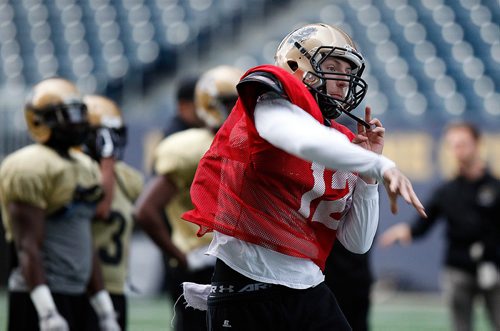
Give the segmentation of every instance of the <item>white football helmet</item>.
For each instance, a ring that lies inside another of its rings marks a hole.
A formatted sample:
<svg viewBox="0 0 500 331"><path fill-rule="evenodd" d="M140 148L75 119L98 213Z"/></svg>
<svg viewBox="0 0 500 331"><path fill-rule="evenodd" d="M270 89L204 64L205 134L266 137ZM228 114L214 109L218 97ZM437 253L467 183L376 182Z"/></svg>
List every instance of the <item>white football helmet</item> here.
<svg viewBox="0 0 500 331"><path fill-rule="evenodd" d="M356 47L350 36L340 28L320 23L304 25L287 35L280 44L275 55L275 64L291 73L304 83L314 95L325 117L329 119L337 118L342 112L359 121L363 121L349 113L360 104L367 92L367 84L361 77L365 67L365 63L363 57ZM352 69L349 73L322 71L321 64L329 57L339 58L350 63ZM343 98L329 95L326 91L326 84L327 80L343 81L348 85L347 92Z"/></svg>

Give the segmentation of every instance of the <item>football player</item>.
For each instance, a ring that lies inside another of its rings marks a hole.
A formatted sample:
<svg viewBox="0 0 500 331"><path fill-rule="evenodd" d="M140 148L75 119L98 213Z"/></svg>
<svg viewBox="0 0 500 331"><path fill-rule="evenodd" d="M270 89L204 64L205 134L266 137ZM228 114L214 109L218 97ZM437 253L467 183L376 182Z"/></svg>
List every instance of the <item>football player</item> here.
<svg viewBox="0 0 500 331"><path fill-rule="evenodd" d="M196 237L197 227L180 219L181 214L193 207L190 199L189 190L199 161L212 142L215 133L229 114L237 98L236 85L243 73L240 69L228 66L218 66L204 73L198 80L195 90L195 103L198 115L205 124L205 128L193 128L173 134L162 141L156 151L155 170L158 175L153 178L137 202L135 213L136 219L142 227L165 253L172 257L169 291L174 302L182 293L181 283L186 281L208 283L213 272L214 258L204 255L211 238L209 236L201 238ZM181 305L175 305L175 330L206 330L206 313ZM172 230L171 240L167 230L163 223L163 215L165 208Z"/></svg>
<svg viewBox="0 0 500 331"><path fill-rule="evenodd" d="M104 285L111 297L121 329L126 331L127 313L127 305L125 290L130 243L133 225L132 212L134 202L141 192L143 185L143 177L141 173L128 165L121 160L127 139L127 129L124 123L121 111L116 103L106 97L95 95L87 95L82 99L87 107L90 126L90 133L83 146L84 151L100 164L104 197L97 207L95 218L92 224L92 231L94 246L97 252L102 270ZM98 321L95 310L89 309L93 323ZM94 330L96 324L91 323L89 330Z"/></svg>
<svg viewBox="0 0 500 331"><path fill-rule="evenodd" d="M87 292L92 293L91 299L105 322L106 330L119 330L108 293L102 289L102 285L99 281L99 270L93 267L96 261L93 253L90 222L95 212L96 205L102 196L99 170L96 163L87 156L71 148L81 144L87 136L89 127L86 107L75 84L61 78L51 78L42 81L34 86L25 106L25 116L28 129L32 137L37 142L13 153L4 160L0 168L0 192L3 216L7 238L15 248L16 253L9 279L9 311L8 330L84 330L86 321L82 310L88 302Z"/></svg>
<svg viewBox="0 0 500 331"><path fill-rule="evenodd" d="M185 296L192 299L192 304L201 308L208 307L207 321L210 330L221 330L230 327L235 330L351 330L332 293L325 284L322 270L333 243L337 239L352 252L364 254L371 246L378 223L378 198L377 183L385 183L390 199L392 211L397 212L397 197L402 196L424 216L424 210L408 179L395 166L394 162L382 156L385 129L378 119L371 119L371 109L366 107L364 120L350 113L362 102L368 84L361 78L365 66L364 59L351 38L339 28L323 24L311 24L296 29L283 39L276 52L276 65L263 65L249 69L237 85L239 98L230 115L218 132L212 145L200 162L191 189L191 198L195 208L182 216L199 227L198 235L215 232L207 253L217 258L211 286L185 286ZM343 113L359 122L357 135L333 120Z"/></svg>

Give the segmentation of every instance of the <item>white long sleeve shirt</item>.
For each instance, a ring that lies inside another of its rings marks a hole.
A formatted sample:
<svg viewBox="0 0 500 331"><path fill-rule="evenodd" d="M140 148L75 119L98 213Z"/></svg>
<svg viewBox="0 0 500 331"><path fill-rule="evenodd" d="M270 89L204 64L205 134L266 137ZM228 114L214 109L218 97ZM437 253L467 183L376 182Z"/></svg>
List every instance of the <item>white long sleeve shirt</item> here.
<svg viewBox="0 0 500 331"><path fill-rule="evenodd" d="M393 162L384 157L368 151L350 142L345 135L318 122L309 114L287 100L266 95L257 102L254 114L256 128L260 136L276 147L305 160L321 164L330 169L346 170L363 174L381 181L386 170L395 166ZM290 256L216 232L207 254L217 256L230 267L249 278L259 281L301 289L314 286L324 281L324 275L316 264L309 260ZM366 253L371 246L377 229L379 216L378 184L367 184L359 179L354 190L351 208L337 229L337 238L346 248L355 253ZM333 150L330 146L337 146Z"/></svg>

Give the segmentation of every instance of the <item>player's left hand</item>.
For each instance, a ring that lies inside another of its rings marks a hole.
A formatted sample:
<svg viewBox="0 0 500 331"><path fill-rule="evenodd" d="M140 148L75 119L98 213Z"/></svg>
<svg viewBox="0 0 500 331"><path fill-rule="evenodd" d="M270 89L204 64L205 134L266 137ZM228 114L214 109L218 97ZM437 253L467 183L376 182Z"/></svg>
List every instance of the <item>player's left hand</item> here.
<svg viewBox="0 0 500 331"><path fill-rule="evenodd" d="M377 118L371 119L371 107L367 106L365 109L365 121L370 124L373 128L367 129L362 125L358 123L357 128L357 133L356 137L352 141L353 143L358 145L366 149L378 154L382 154L384 143L385 128L382 125L381 121Z"/></svg>

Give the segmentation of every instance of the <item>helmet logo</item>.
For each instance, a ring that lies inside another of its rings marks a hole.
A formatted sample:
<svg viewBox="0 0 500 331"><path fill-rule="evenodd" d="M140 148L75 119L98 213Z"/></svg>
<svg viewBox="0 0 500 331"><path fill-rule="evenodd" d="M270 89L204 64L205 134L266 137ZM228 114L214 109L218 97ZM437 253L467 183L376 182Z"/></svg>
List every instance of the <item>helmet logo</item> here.
<svg viewBox="0 0 500 331"><path fill-rule="evenodd" d="M347 52L351 52L352 53L357 51L351 46L352 45L347 44L344 46L344 48Z"/></svg>
<svg viewBox="0 0 500 331"><path fill-rule="evenodd" d="M308 40L311 36L317 32L319 30L315 27L305 27L307 28L300 29L296 31L293 35L293 38L288 39L288 43L303 42L304 40Z"/></svg>

